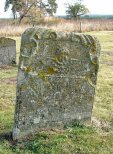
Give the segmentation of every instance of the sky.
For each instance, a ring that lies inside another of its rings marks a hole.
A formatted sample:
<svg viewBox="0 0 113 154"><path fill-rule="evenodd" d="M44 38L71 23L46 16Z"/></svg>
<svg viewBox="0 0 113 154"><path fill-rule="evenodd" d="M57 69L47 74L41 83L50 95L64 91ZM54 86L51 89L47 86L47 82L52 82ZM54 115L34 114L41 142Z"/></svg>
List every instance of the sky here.
<svg viewBox="0 0 113 154"><path fill-rule="evenodd" d="M113 0L83 0L83 4L87 6L86 7L90 10L90 14L112 14L113 16ZM67 3L71 3L76 0L57 0L58 6L57 12L56 15L65 15L65 4ZM10 9L6 12L4 12L4 8L5 0L0 0L0 18L8 18L12 17L11 9Z"/></svg>

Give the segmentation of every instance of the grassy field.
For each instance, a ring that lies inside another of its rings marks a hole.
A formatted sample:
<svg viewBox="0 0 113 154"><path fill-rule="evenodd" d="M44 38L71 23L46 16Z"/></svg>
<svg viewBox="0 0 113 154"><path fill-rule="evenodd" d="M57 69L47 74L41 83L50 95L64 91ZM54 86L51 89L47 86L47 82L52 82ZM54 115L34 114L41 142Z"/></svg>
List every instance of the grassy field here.
<svg viewBox="0 0 113 154"><path fill-rule="evenodd" d="M113 38L113 31L103 31L99 32L93 31L95 32L87 32L89 34L97 36L100 41L102 48L100 59L100 69L99 69L97 85L96 96L93 110L92 125L87 127L79 124L76 124L70 127L68 127L63 130L55 130L43 131L39 133L31 139L15 143L11 140L11 136L10 132L12 131L15 100L16 86L17 66L13 67L12 66L0 68L0 154L113 154L113 42L112 44ZM20 37L13 37L17 42L17 61L18 61L20 41Z"/></svg>
<svg viewBox="0 0 113 154"><path fill-rule="evenodd" d="M112 31L113 29L113 19L90 19L72 20L68 20L59 18L51 17L47 17L41 20L37 23L34 26L49 28L56 30L64 31L69 32L69 31L80 32L80 21L81 23L81 30L82 32L97 31ZM32 23L25 19L19 26L18 21L11 20L5 19L0 19L0 36L19 36L24 32L26 28L33 27L33 25Z"/></svg>

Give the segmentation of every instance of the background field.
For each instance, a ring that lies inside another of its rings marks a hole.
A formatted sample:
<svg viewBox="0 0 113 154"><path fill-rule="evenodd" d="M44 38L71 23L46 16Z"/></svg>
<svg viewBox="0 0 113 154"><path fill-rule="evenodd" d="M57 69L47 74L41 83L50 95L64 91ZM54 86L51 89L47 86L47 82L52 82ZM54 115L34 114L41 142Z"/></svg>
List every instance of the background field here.
<svg viewBox="0 0 113 154"><path fill-rule="evenodd" d="M82 32L99 31L112 31L113 29L113 18L111 19L107 18L109 19L104 18L106 19L101 18L99 19L92 18L92 19L71 20L68 20L61 18L47 17L41 20L33 26L35 26L49 28L56 30L64 31L68 32L71 31L76 32L80 32L80 28ZM0 36L19 36L24 32L26 28L33 27L32 23L25 19L23 21L19 26L18 21L14 20L16 21L10 19L10 20L1 19L0 22ZM81 24L81 29L80 27Z"/></svg>
<svg viewBox="0 0 113 154"><path fill-rule="evenodd" d="M94 31L95 32L86 32L89 34L97 36L101 43L102 49L100 56L100 69L99 69L97 85L96 96L93 110L92 125L87 127L79 124L76 124L67 128L64 130L55 130L43 131L34 136L33 139L27 139L23 142L15 143L11 140L10 132L12 131L14 111L15 101L16 90L16 86L17 66L5 66L0 68L0 154L58 154L112 154L113 152L113 42L113 31L102 31L98 32ZM19 56L20 38L22 31L18 34L11 35L13 32L7 35L16 40L17 42L17 62ZM5 37L6 33L2 33ZM19 36L19 37L14 37L14 35ZM1 34L1 29L0 33Z"/></svg>

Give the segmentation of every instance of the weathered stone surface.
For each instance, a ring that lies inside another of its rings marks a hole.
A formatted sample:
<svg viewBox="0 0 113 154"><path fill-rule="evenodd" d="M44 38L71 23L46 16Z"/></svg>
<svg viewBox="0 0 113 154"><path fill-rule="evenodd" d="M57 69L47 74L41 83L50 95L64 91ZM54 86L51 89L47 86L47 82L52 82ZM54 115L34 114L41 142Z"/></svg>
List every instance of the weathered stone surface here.
<svg viewBox="0 0 113 154"><path fill-rule="evenodd" d="M15 64L16 62L16 41L12 39L3 37L1 37L0 40L0 65L2 65Z"/></svg>
<svg viewBox="0 0 113 154"><path fill-rule="evenodd" d="M34 133L42 128L63 128L64 125L72 123L76 121L84 121L82 122L90 121L91 117L93 104L94 100L95 90L98 68L98 59L100 51L100 46L98 41L96 38L89 35L70 33L56 32L51 30L43 29L38 29L32 28L25 31L22 37L19 68L17 86L17 95L16 104L15 119L13 133L13 138L18 139L30 133Z"/></svg>

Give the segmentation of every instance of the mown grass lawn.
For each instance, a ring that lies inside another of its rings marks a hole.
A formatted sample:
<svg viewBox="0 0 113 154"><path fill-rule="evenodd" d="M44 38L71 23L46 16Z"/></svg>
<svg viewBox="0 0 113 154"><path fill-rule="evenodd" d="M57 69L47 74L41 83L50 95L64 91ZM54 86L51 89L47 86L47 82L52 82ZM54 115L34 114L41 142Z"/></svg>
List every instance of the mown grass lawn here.
<svg viewBox="0 0 113 154"><path fill-rule="evenodd" d="M102 48L100 59L100 67L98 75L97 87L95 101L93 111L92 126L85 126L77 124L60 131L61 130L44 131L40 132L31 139L27 139L23 142L15 143L11 141L10 132L12 131L15 100L16 90L16 86L17 66L11 67L0 68L0 154L113 154L113 42L113 31L104 31L102 32L89 32L88 34L97 36L100 41ZM18 61L20 41L20 37L13 37L17 42L17 61Z"/></svg>

